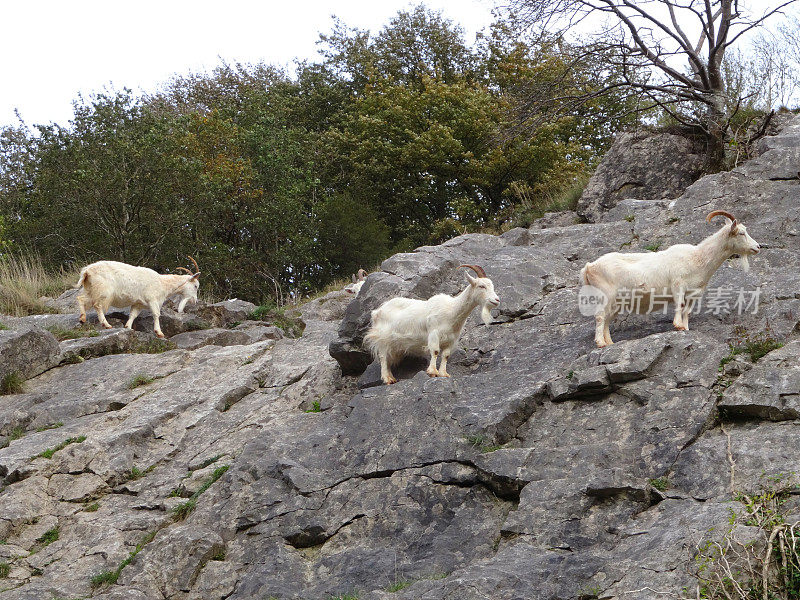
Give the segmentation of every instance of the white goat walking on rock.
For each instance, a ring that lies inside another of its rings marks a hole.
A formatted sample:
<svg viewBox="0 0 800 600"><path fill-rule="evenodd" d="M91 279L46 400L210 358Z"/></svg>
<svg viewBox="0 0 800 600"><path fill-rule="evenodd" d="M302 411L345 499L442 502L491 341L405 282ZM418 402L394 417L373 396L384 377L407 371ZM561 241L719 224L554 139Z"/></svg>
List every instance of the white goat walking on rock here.
<svg viewBox="0 0 800 600"><path fill-rule="evenodd" d="M193 273L184 267L177 268L186 271L188 275L162 275L151 269L127 264L115 261L101 261L93 263L83 268L75 288L83 287L83 292L76 298L80 309L80 323L86 323L86 306L94 307L97 312L99 322L106 328L112 328L104 315L112 305L121 308L130 306L130 316L124 327L131 330L133 322L143 308L149 308L154 317L154 331L159 338L165 337L160 328L160 309L165 300L171 296L178 294L181 298L177 312L182 312L187 302L196 302L199 285L199 268L194 258L190 257L197 272Z"/></svg>
<svg viewBox="0 0 800 600"><path fill-rule="evenodd" d="M604 347L613 343L608 326L620 310L619 293L637 293L633 307L642 313L649 312L656 297L675 303L674 327L678 330L688 330L688 317L691 306L687 300L694 300L702 295L709 281L725 260L734 255L740 255L744 271L749 268L748 255L759 253L760 245L748 235L745 227L726 211L716 210L708 214L706 219L709 223L714 216L723 216L727 224L697 245L685 244L676 244L662 251L651 253L609 253L585 265L580 273L581 283L599 289L606 302L595 314L596 324L595 341L598 347Z"/></svg>
<svg viewBox="0 0 800 600"><path fill-rule="evenodd" d="M499 305L500 300L494 290L493 284L482 268L476 265L460 265L476 272L477 277L466 274L469 284L461 293L454 297L444 294L438 294L425 301L399 297L387 301L371 313L372 325L364 339L365 345L381 363L381 379L387 384L397 383L390 367L405 355L425 355L430 352L430 364L426 371L429 376L450 377L446 369L447 360L462 332L465 322L475 307L482 306L481 316L486 326L492 322L491 309ZM441 364L437 370L437 359L441 353Z"/></svg>

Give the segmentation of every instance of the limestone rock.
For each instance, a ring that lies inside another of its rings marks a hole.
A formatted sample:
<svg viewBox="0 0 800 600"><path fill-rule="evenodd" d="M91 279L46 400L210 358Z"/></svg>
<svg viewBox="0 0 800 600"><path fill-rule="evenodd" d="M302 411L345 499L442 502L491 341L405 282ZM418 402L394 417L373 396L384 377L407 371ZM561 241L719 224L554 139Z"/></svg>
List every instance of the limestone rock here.
<svg viewBox="0 0 800 600"><path fill-rule="evenodd" d="M49 369L58 363L59 347L58 343L52 334L35 326L23 326L9 330L0 330L0 379L15 373L24 379L28 379Z"/></svg>
<svg viewBox="0 0 800 600"><path fill-rule="evenodd" d="M783 488L788 523L800 518L797 397L800 393L800 218L796 214L800 184L784 177L799 145L797 117L768 140L765 153L732 172L702 177L677 198L622 199L595 224L554 223L493 236L476 233L392 257L368 278L357 298L336 291L288 311L306 323L301 337L281 337L276 328L236 318L214 330L182 336L210 339L217 335L247 336L240 345L208 345L153 354L124 351L97 356L114 339L124 348L130 334L119 330L61 344L61 350L86 351L84 362L63 363L27 380L24 393L0 396L0 535L0 560L11 566L0 586L2 600L91 597L109 600L163 598L182 600L274 598L319 599L354 594L363 599L618 598L680 597L698 585L691 573L696 546L729 530L732 514L745 510L738 494ZM690 318L690 331L673 331L671 314L621 315L610 329L616 344L599 350L593 345L594 323L577 309L578 272L584 263L610 251L645 252L647 246L699 241L717 229L704 218L715 207L733 212L763 248L746 273L724 264L710 281L707 294L760 290L757 309L717 311L705 303ZM501 302L489 327L472 315L447 366L452 378L429 378L423 360L403 363L399 383L386 387L360 344L372 310L396 294L419 298L463 289L462 263L480 263L495 282ZM77 319L75 314L8 322L10 335L29 330L36 321ZM761 549L764 533L739 521L735 533ZM116 584L91 585L92 577L121 568ZM60 539L46 545L37 540L56 526ZM192 311L175 328L200 317Z"/></svg>
<svg viewBox="0 0 800 600"><path fill-rule="evenodd" d="M612 208L620 201L627 198L644 199L678 198L687 187L701 176L704 165L703 152L696 148L691 140L683 136L666 133L628 132L620 134L597 168L586 187L578 203L577 212L580 217L590 222L599 222L602 213Z"/></svg>

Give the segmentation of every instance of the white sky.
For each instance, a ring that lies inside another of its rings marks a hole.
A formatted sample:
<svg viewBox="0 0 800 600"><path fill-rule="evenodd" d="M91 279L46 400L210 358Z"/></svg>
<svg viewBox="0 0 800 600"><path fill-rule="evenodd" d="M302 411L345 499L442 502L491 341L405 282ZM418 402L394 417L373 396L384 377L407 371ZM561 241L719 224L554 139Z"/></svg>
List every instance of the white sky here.
<svg viewBox="0 0 800 600"><path fill-rule="evenodd" d="M331 31L333 13L350 26L377 32L398 10L411 8L418 3L405 0L342 0L335 2L316 0L231 0L214 2L207 0L142 0L123 2L119 0L0 0L0 126L16 124L15 107L28 124L56 122L65 126L72 115L72 102L81 92L85 97L113 84L116 89L127 87L137 91L154 91L174 74L211 70L223 59L228 62L259 62L291 66L294 58L315 59L318 33ZM425 5L460 24L466 30L468 43L473 41L475 32L488 27L492 20L493 0L425 0Z"/></svg>

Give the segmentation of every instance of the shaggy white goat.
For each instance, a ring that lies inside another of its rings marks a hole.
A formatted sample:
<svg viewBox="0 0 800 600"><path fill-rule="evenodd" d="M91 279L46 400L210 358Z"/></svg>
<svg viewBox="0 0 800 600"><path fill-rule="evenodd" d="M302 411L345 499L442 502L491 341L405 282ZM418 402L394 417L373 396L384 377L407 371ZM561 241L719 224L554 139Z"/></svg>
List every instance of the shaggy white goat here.
<svg viewBox="0 0 800 600"><path fill-rule="evenodd" d="M690 303L702 295L710 279L726 259L734 255L740 255L744 271L749 268L748 255L759 253L760 245L749 236L744 225L738 223L731 214L718 209L708 214L706 219L709 223L714 216L724 216L727 224L697 245L685 244L676 244L662 251L651 253L609 253L584 266L580 274L581 283L599 289L607 300L595 315L596 323L595 341L598 347L604 347L613 343L608 327L620 309L618 293L636 293L638 302L632 305L640 312L649 312L656 297L673 302L675 306L674 327L678 330L688 330L688 316L691 308Z"/></svg>
<svg viewBox="0 0 800 600"><path fill-rule="evenodd" d="M494 290L494 286L481 267L474 265L460 265L475 271L478 277L466 274L469 284L460 294L454 297L444 294L438 294L425 301L399 297L386 301L370 315L372 324L365 338L365 345L380 362L382 380L387 384L397 383L391 372L390 365L397 362L406 354L425 355L430 352L430 364L426 371L429 376L449 377L445 367L452 350L460 336L467 318L478 305L482 307L482 319L487 326L492 320L491 309L499 304L500 300ZM441 366L437 369L437 358L441 352Z"/></svg>
<svg viewBox="0 0 800 600"><path fill-rule="evenodd" d="M349 293L356 295L358 294L367 276L366 270L360 268L356 275L352 275L352 283L345 286L344 290Z"/></svg>
<svg viewBox="0 0 800 600"><path fill-rule="evenodd" d="M162 275L149 268L134 266L114 261L101 261L93 263L83 268L75 288L83 287L83 292L76 298L80 309L80 322L86 323L86 306L93 306L97 312L99 321L105 328L112 328L105 316L110 306L123 307L130 306L130 316L124 327L130 329L135 319L143 308L149 308L154 317L154 331L158 337L164 337L160 327L160 309L165 300L171 296L178 294L181 298L177 312L182 312L188 301L196 302L199 285L199 268L194 258L190 257L197 271L194 273L180 266L189 275Z"/></svg>

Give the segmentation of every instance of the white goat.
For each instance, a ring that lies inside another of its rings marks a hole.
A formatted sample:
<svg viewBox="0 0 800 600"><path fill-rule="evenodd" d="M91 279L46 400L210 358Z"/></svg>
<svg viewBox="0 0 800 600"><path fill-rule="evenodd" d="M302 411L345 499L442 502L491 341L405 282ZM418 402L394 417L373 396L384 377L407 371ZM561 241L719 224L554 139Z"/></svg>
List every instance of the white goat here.
<svg viewBox="0 0 800 600"><path fill-rule="evenodd" d="M352 283L345 286L344 291L357 295L362 287L367 275L366 271L363 269L359 269L356 275L352 275Z"/></svg>
<svg viewBox="0 0 800 600"><path fill-rule="evenodd" d="M133 322L143 308L149 308L153 315L155 333L160 339L164 337L160 324L160 308L169 296L178 295L182 298L177 311L182 313L187 301L196 302L199 285L199 268L194 258L190 257L197 272L193 273L187 269L178 267L189 275L162 275L151 269L113 261L101 261L90 264L81 270L80 278L75 288L83 287L83 292L76 298L80 309L80 323L86 323L86 306L93 306L97 312L99 322L106 328L112 328L104 315L111 306L122 307L130 306L130 316L124 327L131 330Z"/></svg>
<svg viewBox="0 0 800 600"><path fill-rule="evenodd" d="M380 362L382 380L389 385L397 382L391 372L390 365L397 362L406 354L423 355L430 352L430 364L426 371L429 376L450 377L445 367L451 352L462 332L465 322L476 306L482 306L482 319L487 326L492 320L491 309L499 304L500 300L494 290L494 286L481 267L474 265L460 265L475 271L478 277L466 274L469 284L460 294L454 297L444 294L438 294L425 301L399 297L386 301L370 315L372 324L364 340L366 346ZM437 358L441 352L441 366L437 369Z"/></svg>
<svg viewBox="0 0 800 600"><path fill-rule="evenodd" d="M618 300L620 292L637 295L632 307L641 313L649 312L655 303L665 306L668 301L675 303L674 327L678 330L688 330L688 316L691 308L690 304L702 295L710 279L726 259L734 255L740 255L744 271L749 268L748 255L759 253L760 245L748 235L745 226L741 224L728 212L716 210L708 214L706 219L709 223L714 216L723 216L726 220L726 226L696 245L686 244L676 244L662 251L651 253L609 253L584 266L580 274L581 283L599 289L606 302L595 315L596 325L595 341L598 347L604 347L613 343L608 326L621 309Z"/></svg>

